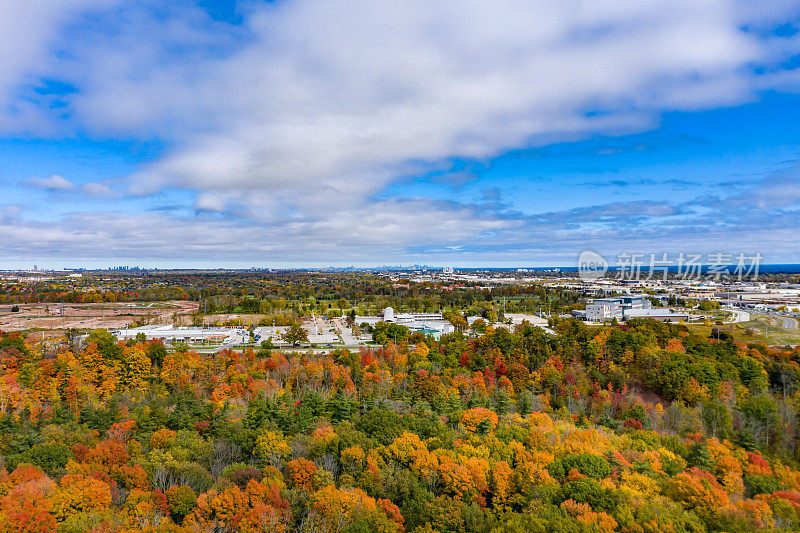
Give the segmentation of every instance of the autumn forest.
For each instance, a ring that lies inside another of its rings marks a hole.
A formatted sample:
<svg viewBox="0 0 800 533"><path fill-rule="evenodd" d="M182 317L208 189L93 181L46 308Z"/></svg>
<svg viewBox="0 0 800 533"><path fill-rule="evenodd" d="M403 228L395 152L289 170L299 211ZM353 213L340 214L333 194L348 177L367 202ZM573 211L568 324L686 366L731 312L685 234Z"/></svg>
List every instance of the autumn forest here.
<svg viewBox="0 0 800 533"><path fill-rule="evenodd" d="M623 325L589 327L573 319L554 319L555 336L529 324L489 328L481 336L452 335L327 353L285 353L269 349L199 353L139 339L122 343L102 329L83 339L34 342L15 332L0 337L0 409L2 470L0 474L0 529L14 532L131 531L418 532L673 532L790 530L800 529L799 401L800 351L740 343L724 335L710 339L689 332L685 326L638 319Z"/></svg>

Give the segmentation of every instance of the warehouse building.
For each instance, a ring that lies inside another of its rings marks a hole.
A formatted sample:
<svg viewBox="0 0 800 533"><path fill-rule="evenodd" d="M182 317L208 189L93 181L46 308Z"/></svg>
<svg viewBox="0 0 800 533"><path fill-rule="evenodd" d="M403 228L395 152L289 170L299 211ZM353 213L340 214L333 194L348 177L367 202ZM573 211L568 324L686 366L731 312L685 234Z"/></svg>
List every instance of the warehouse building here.
<svg viewBox="0 0 800 533"><path fill-rule="evenodd" d="M586 306L585 316L587 320L594 322L603 322L615 319L619 321L625 320L624 312L627 310L638 310L651 308L651 304L650 300L643 296L623 296L608 298L596 299Z"/></svg>
<svg viewBox="0 0 800 533"><path fill-rule="evenodd" d="M425 334L432 334L436 337L443 334L451 333L455 330L454 326L439 313L396 313L392 307L386 307L381 315L373 317L367 316L359 316L355 318L356 323L360 325L365 323L372 327L379 322L384 321L406 326L413 332L419 331Z"/></svg>
<svg viewBox="0 0 800 533"><path fill-rule="evenodd" d="M231 344L245 342L249 337L249 332L243 328L209 328L187 327L177 327L166 325L159 326L146 326L135 328L118 330L113 332L117 339L122 340L134 339L140 334L144 334L147 340L158 340L168 343L174 343L183 342L188 344L211 343Z"/></svg>

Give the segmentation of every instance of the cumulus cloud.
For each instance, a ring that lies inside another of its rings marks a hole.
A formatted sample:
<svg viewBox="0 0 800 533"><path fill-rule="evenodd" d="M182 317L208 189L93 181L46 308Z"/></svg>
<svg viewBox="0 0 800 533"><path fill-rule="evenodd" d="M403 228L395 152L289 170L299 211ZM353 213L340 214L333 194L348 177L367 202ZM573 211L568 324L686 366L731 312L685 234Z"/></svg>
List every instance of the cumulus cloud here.
<svg viewBox="0 0 800 533"><path fill-rule="evenodd" d="M75 189L75 184L62 176L57 174L53 174L46 178L39 178L34 176L23 182L23 185L29 187L57 191L69 191Z"/></svg>
<svg viewBox="0 0 800 533"><path fill-rule="evenodd" d="M477 2L444 2L432 10L429 3L312 3L300 1L254 11L248 21L253 43L220 61L201 64L203 87L187 100L170 101L176 121L201 126L201 134L187 136L161 160L132 178L132 191L144 194L172 186L200 191L196 207L217 212L229 208L267 224L282 216L315 219L323 211L332 219L346 209L374 210L371 198L398 177L451 157L484 158L513 147L601 131L630 131L654 125L661 110L707 107L752 97L748 64L766 59L763 44L740 29L742 21L734 5L727 2L686 2L632 6L614 2L596 6L508 1L500 5ZM115 124L130 127L157 125L165 111L140 102L133 122L113 107L96 107L97 101L112 101L100 92L76 98L76 106L100 127L96 117L117 117ZM125 75L133 94L150 95L166 83L171 96L187 93L185 64L155 78ZM204 113L185 112L186 106L203 106Z"/></svg>
<svg viewBox="0 0 800 533"><path fill-rule="evenodd" d="M16 256L36 253L80 260L90 258L157 260L167 257L176 258L175 250L180 249L180 260L207 260L211 257L241 257L242 245L246 242L248 258L266 262L303 261L358 262L365 252L375 258L396 257L397 242L418 245L433 242L444 246L468 239L474 234L513 226L517 222L501 222L484 216L468 206L435 206L426 201L392 202L381 203L381 209L371 213L353 213L347 217L334 220L300 221L287 220L279 224L262 227L243 221L222 218L212 215L186 217L157 213L136 214L83 212L68 215L55 224L33 221L12 224L0 221L0 259L12 259ZM438 214L445 208L451 216L442 221ZM308 254L313 249L313 259Z"/></svg>
<svg viewBox="0 0 800 533"><path fill-rule="evenodd" d="M790 170L760 181L741 194L735 196L729 201L738 205L755 206L760 209L776 210L800 205L800 167L796 166Z"/></svg>
<svg viewBox="0 0 800 533"><path fill-rule="evenodd" d="M204 194L199 195L195 202L194 206L198 211L219 212L224 212L226 208L226 204L225 199L217 195L204 193Z"/></svg>
<svg viewBox="0 0 800 533"><path fill-rule="evenodd" d="M58 62L42 60L47 73L15 66L0 84L0 94L21 80L57 76L77 88L64 98L55 121L93 134L163 140L167 146L164 156L128 177L129 193L147 195L178 189L192 192L198 217L189 221L152 214L123 218L107 232L122 247L151 246L154 235L187 248L186 229L195 223L207 242L203 250L227 250L226 239L256 239L254 250L306 258L441 249L468 244L496 248L551 237L557 224L571 224L563 238L571 245L582 239L615 239L646 221L678 215L682 209L666 202L630 202L545 214L512 213L425 199L387 199L380 196L396 179L445 169L453 159L485 159L511 149L580 138L600 132L611 135L653 128L664 111L702 109L748 101L774 76L775 66L797 49L796 43L775 45L772 39L748 28L763 28L788 15L785 3L768 3L758 10L730 0L681 0L636 3L614 0L599 3L510 0L487 2L475 0L382 2L295 0L245 5L241 27L214 21L190 3L174 2L167 11L148 2L124 5L114 10L92 9L98 23L85 27L79 39L65 37L61 46L69 50ZM74 233L61 236L78 249L90 240L95 216L81 215L63 221ZM48 19L49 28L87 8L76 0ZM40 34L33 49L40 60L49 40ZM83 193L100 192L98 184L85 184ZM293 245L280 248L275 242L291 237ZM143 234L122 224L151 228ZM14 239L27 228L15 227ZM174 254L174 243L162 253Z"/></svg>
<svg viewBox="0 0 800 533"><path fill-rule="evenodd" d="M764 59L761 43L740 30L737 12L729 2L684 2L633 6L612 2L599 6L510 1L499 4L479 2L443 2L432 8L428 2L383 3L339 2L322 4L300 1L254 11L248 19L254 42L221 62L201 63L203 87L187 100L173 101L178 122L188 116L215 117L202 134L182 138L181 147L134 179L134 190L142 193L173 185L193 189L276 188L314 206L334 192L343 202L374 193L406 170L410 160L434 163L449 157L483 158L542 139L556 139L600 131L628 131L653 125L662 110L704 107L751 97L746 65ZM148 126L162 120L164 100L155 106L139 101L135 120L101 91L76 97L75 103L98 128L111 117L116 127ZM124 75L123 82L143 99L165 85L174 99L188 91L184 64L156 77ZM204 108L204 113L186 113L187 106Z"/></svg>
<svg viewBox="0 0 800 533"><path fill-rule="evenodd" d="M37 106L35 101L19 96L26 95L29 89L40 84L45 70L55 68L56 60L52 53L53 49L64 26L89 9L104 9L114 4L117 0L27 0L23 1L3 0L0 4L3 14L0 18L0 111L0 129L39 133L43 131L51 132L58 128L46 111Z"/></svg>
<svg viewBox="0 0 800 533"><path fill-rule="evenodd" d="M365 264L411 262L516 265L543 262L572 265L579 251L592 247L610 258L622 253L736 252L762 253L768 262L792 259L779 253L794 250L800 212L787 211L777 220L772 211L759 209L699 212L683 207L636 202L607 204L592 207L538 214L505 213L496 216L475 206L418 199L402 201L381 201L374 211L345 213L335 217L285 219L268 225L252 224L250 220L222 218L214 214L183 216L158 212L139 214L85 212L70 214L51 224L19 218L18 210L0 220L0 260L15 260L21 256L36 259L57 257L78 262L93 260L163 263L166 257L173 264L215 264L236 265L241 260L258 264ZM734 232L737 237L734 243L729 236Z"/></svg>
<svg viewBox="0 0 800 533"><path fill-rule="evenodd" d="M783 163L784 168L770 173L766 176L752 176L728 181L719 185L729 194L708 196L698 198L689 205L716 211L735 212L770 212L775 216L787 210L795 210L800 208L800 164L797 160Z"/></svg>
<svg viewBox="0 0 800 533"><path fill-rule="evenodd" d="M96 182L86 182L81 187L81 192L87 196L93 198L105 198L115 196L115 193L107 185Z"/></svg>

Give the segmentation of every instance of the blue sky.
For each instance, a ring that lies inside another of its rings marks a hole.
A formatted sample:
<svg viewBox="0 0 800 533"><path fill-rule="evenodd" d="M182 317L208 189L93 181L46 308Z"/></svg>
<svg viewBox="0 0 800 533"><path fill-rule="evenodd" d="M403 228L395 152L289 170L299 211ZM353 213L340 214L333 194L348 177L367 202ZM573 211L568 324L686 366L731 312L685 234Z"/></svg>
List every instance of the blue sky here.
<svg viewBox="0 0 800 533"><path fill-rule="evenodd" d="M800 262L796 233L800 216L800 4L793 2L746 3L717 0L637 3L531 2L371 2L178 2L58 0L15 3L0 25L0 119L0 268L137 265L148 266L289 266L411 264L478 266L573 265L580 251L593 249L613 261L619 253L761 253L767 262Z"/></svg>
<svg viewBox="0 0 800 533"><path fill-rule="evenodd" d="M501 199L513 208L525 212L569 209L586 205L587 193L593 202L608 203L642 197L653 200L668 199L689 202L699 195L720 194L720 184L729 187L733 181L742 186L791 166L800 153L800 96L792 94L763 94L759 101L743 105L690 113L682 112L664 113L658 128L640 133L615 136L594 136L582 141L552 144L511 151L494 158L478 161L454 160L450 169L413 177L390 186L385 194L428 195L444 200L456 198L468 202L481 201L487 190L498 189ZM576 194L576 187L585 193Z"/></svg>

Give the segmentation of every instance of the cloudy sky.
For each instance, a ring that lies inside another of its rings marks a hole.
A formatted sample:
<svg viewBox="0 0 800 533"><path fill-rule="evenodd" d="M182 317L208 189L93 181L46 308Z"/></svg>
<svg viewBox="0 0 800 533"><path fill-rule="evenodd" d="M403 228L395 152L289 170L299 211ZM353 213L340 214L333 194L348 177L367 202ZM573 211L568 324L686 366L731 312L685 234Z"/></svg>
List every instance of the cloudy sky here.
<svg viewBox="0 0 800 533"><path fill-rule="evenodd" d="M0 268L136 265L149 266L282 266L402 264L527 266L573 264L581 250L592 249L612 259L618 253L759 252L771 263L800 262L800 3L789 1L670 0L666 1L362 1L0 0Z"/></svg>

